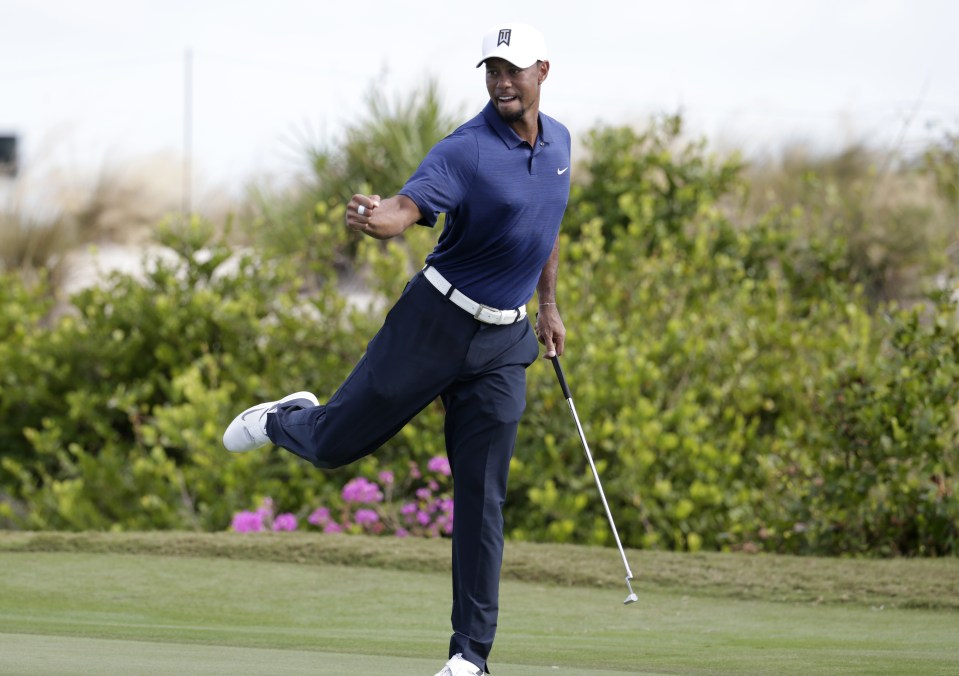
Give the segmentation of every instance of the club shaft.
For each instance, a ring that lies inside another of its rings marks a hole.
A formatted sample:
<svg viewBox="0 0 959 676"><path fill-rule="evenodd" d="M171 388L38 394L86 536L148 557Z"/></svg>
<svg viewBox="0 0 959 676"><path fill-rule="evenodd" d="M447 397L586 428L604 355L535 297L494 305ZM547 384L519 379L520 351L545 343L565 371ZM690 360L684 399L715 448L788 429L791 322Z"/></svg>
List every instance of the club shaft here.
<svg viewBox="0 0 959 676"><path fill-rule="evenodd" d="M633 576L623 547L596 467L585 436L570 390L560 363L559 356L554 356L552 360L563 394L566 399L571 412L589 464L615 540L626 570L626 581L632 595L632 589L630 582Z"/></svg>
<svg viewBox="0 0 959 676"><path fill-rule="evenodd" d="M605 510L612 532L627 573L627 582L633 578L633 576L610 509L605 494L600 478L591 453L572 398L568 396L567 401L575 423L589 464L597 486L599 494Z"/></svg>

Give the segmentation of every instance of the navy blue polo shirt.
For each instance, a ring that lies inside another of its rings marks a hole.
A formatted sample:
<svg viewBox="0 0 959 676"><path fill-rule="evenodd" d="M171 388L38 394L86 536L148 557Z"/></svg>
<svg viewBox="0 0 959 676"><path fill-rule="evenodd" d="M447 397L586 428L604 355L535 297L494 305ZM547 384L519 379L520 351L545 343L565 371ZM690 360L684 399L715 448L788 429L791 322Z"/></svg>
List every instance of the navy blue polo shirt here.
<svg viewBox="0 0 959 676"><path fill-rule="evenodd" d="M490 102L483 111L433 147L399 193L412 199L423 217L418 223L432 227L440 213L446 213L445 226L434 249L425 260L472 300L497 309L513 309L529 302L559 231L569 194L571 138L564 125L540 112L540 134L534 147L517 135L502 119Z"/></svg>

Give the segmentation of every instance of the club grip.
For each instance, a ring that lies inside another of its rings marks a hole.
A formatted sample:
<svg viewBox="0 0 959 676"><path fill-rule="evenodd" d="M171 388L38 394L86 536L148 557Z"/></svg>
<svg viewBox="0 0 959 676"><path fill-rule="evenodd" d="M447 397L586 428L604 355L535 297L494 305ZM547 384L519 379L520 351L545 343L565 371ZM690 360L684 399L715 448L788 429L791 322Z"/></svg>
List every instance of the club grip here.
<svg viewBox="0 0 959 676"><path fill-rule="evenodd" d="M560 363L559 355L552 357L552 363L564 395L565 399L570 400L572 397Z"/></svg>

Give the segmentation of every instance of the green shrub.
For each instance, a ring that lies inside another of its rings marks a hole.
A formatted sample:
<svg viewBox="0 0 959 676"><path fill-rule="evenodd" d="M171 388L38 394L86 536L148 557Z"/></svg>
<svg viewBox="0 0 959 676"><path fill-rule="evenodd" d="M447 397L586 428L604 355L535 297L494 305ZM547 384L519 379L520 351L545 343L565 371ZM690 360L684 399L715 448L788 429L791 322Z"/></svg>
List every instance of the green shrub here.
<svg viewBox="0 0 959 676"><path fill-rule="evenodd" d="M947 253L957 245L956 215L950 187L956 174L955 143L947 137L945 143L931 147L920 166L894 152L855 145L819 157L799 148L787 150L779 161L758 163L749 169L748 212L754 218L771 211L782 212L796 224L798 243L817 249L832 249L827 272L835 280L846 285L860 285L875 310L881 302L912 301L923 296L926 280L955 266L955 255L950 263ZM801 262L805 265L815 262L805 256Z"/></svg>
<svg viewBox="0 0 959 676"><path fill-rule="evenodd" d="M734 163L716 165L697 143L671 155L677 129L670 127L639 134L613 129L600 134L586 182L575 187L563 231L558 299L569 333L564 367L625 545L672 549L742 549L826 554L943 555L957 552L957 403L959 399L959 339L954 306L942 297L933 312L874 307L860 288L849 283L850 242L841 233L809 237L809 211L777 208L753 220L737 220L718 206L738 189L741 178ZM353 237L342 225L343 207L332 201L319 203L309 219L283 223L278 239L299 231L303 247L282 255L295 237L259 256L235 254L207 223L195 222L166 229L161 239L178 257L175 263L153 260L143 281L119 274L71 299L75 312L47 325L46 289L10 279L1 292L0 499L3 523L59 529L227 528L234 514L270 497L279 514L336 504L347 481L392 470L396 486L415 486L415 468L444 453L441 404L432 404L376 454L340 471L320 472L288 453L267 450L233 457L222 449L219 435L240 406L306 388L326 399L348 374L400 291L434 242L437 232L419 227L386 244ZM549 363L541 360L528 371L528 404L514 459L505 519L512 538L611 544L611 536L575 429ZM338 288L339 257L347 247L375 302L368 308L351 305Z"/></svg>
<svg viewBox="0 0 959 676"><path fill-rule="evenodd" d="M689 141L683 137L683 118L677 115L652 118L647 128L638 130L628 127L600 127L588 132L585 138L585 159L578 171L585 175L573 184L564 230L575 238L587 223L598 221L608 242L624 234L638 216L644 227L641 232L632 231L629 236L642 238L645 245L641 250L645 253L657 251L660 241L669 241L674 247L685 243L685 228L701 209L737 192L741 187L742 164L736 156L721 160L707 154L705 140Z"/></svg>
<svg viewBox="0 0 959 676"><path fill-rule="evenodd" d="M279 453L236 458L224 454L219 440L224 420L235 414L236 402L269 399L293 383L323 388L340 379L363 348L349 340L351 314L334 288L322 289L301 299L296 282L281 264L262 264L249 257L236 258L236 272L224 274L221 267L232 254L223 242L214 241L211 227L198 222L167 232L163 240L181 256L175 264L153 259L143 283L125 275L112 275L103 285L82 291L72 299L78 314L66 316L49 330L38 323L23 328L24 360L3 361L4 390L3 413L20 412L4 430L3 476L12 496L29 504L25 525L36 528L113 528L220 527L259 489L267 489L280 499L310 500L323 486L322 474L303 480L306 469L292 457ZM336 316L335 323L316 319Z"/></svg>
<svg viewBox="0 0 959 676"><path fill-rule="evenodd" d="M802 490L792 496L797 526L804 532L803 547L810 551L890 555L940 555L956 553L959 534L959 332L956 325L956 306L942 297L929 318L919 309L891 311L885 319L888 331L878 354L871 354L865 359L851 358L823 378L818 410L819 422L809 440L809 459Z"/></svg>
<svg viewBox="0 0 959 676"><path fill-rule="evenodd" d="M659 257L640 256L642 237L621 237L607 245L597 225L591 226L577 242L563 241L569 253L558 296L570 334L567 365L576 400L615 511L621 514L623 537L634 545L696 549L739 545L760 527L766 487L773 474L765 461L782 420L804 415L807 403L803 392L816 367L799 358L825 341L804 304L791 300L784 278L770 270L756 277L744 265L758 244L745 234L723 233L723 222L705 218L698 227L688 254L665 245ZM513 480L527 490L528 507L518 535L529 536L544 513L554 522L545 532L546 536L603 543L611 541L582 453L549 369L534 370L530 413L522 429L523 448ZM537 485L541 476L551 477L546 491ZM545 427L551 432L538 442Z"/></svg>

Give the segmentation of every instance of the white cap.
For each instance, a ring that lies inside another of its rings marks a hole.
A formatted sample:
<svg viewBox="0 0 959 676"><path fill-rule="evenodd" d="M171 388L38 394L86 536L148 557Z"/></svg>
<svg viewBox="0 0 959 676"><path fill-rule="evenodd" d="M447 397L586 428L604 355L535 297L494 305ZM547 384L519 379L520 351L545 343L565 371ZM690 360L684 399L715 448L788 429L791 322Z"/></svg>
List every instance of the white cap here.
<svg viewBox="0 0 959 676"><path fill-rule="evenodd" d="M482 46L483 57L477 65L478 68L489 58L501 58L520 68L527 68L540 60L547 61L547 54L544 36L535 28L525 23L504 23L493 28L484 35Z"/></svg>

